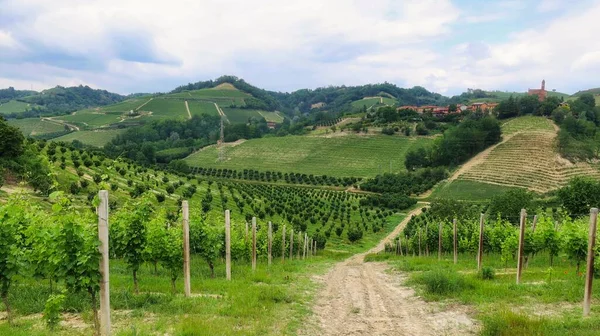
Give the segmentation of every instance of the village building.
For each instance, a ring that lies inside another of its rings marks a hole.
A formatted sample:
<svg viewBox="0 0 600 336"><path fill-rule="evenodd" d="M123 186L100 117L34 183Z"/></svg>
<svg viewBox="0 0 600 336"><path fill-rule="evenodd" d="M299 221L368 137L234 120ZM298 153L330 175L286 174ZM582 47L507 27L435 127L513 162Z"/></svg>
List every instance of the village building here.
<svg viewBox="0 0 600 336"><path fill-rule="evenodd" d="M547 96L547 92L545 89L545 80L542 80L541 89L529 89L528 91L528 95L532 96L534 95L538 96L539 101L544 101Z"/></svg>

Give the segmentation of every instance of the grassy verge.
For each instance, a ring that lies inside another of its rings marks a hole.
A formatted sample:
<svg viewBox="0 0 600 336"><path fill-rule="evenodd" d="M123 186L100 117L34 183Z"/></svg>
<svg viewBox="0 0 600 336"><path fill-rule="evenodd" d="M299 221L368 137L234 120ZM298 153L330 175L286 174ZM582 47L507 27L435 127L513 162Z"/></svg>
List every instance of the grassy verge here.
<svg viewBox="0 0 600 336"><path fill-rule="evenodd" d="M120 260L111 260L111 304L114 335L149 335L153 334L186 335L282 335L295 334L305 316L310 313L309 305L316 290L309 276L325 272L333 262L343 256L326 253L305 261L297 260L287 261L283 264L277 258L269 269L264 261L260 261L257 271L253 273L247 263L234 263L232 270L233 282L224 280L224 263L216 265L216 278L211 278L209 269L201 259L192 258L192 298L186 298L181 295L183 288L182 279L178 280L176 294L172 294L169 273L159 267L156 273L152 264L145 265L141 270L139 294L134 294L131 273ZM50 293L49 281L36 281L29 278L18 280L9 295L16 317L14 326L9 326L5 319L0 321L0 335L91 335L92 319L87 295L67 294L64 311L70 314L63 315L63 321L56 331L50 332L44 325L41 314L46 300ZM61 290L54 284L54 292ZM0 305L0 312L6 308Z"/></svg>
<svg viewBox="0 0 600 336"><path fill-rule="evenodd" d="M496 255L485 255L484 260L484 267L488 273L493 273L490 279L484 279L482 275L477 273L475 255L460 255L458 264L454 265L450 254L438 262L437 255L429 257L402 257L389 254L368 255L366 261L387 261L394 269L410 273L406 284L415 288L418 294L427 300L440 301L450 304L459 303L473 307L478 319L483 322L482 335L597 335L600 328L600 308L598 299L600 295L600 288L596 286L593 292L593 304L591 317L583 319L581 303L583 298L584 280L581 274L576 274L575 266L570 264L568 260L560 259L550 268L548 256L540 255L530 260L528 268L524 270L521 284L516 286L516 271L512 260L507 265Z"/></svg>

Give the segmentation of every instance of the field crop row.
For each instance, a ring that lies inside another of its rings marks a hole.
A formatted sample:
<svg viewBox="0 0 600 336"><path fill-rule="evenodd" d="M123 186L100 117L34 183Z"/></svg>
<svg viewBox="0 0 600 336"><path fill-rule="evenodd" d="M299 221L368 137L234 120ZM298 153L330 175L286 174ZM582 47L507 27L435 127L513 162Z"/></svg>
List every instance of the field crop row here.
<svg viewBox="0 0 600 336"><path fill-rule="evenodd" d="M247 169L255 169L261 171L275 171L344 177L372 177L380 173L391 172L405 171L404 161L405 155L409 149L429 144L434 140L427 138L408 138L381 136L358 136L350 135L335 137L314 137L298 136L274 137L250 140L236 146L224 147L226 161L218 162L218 150L215 146L204 149L189 156L186 160L191 166L234 169L240 171Z"/></svg>

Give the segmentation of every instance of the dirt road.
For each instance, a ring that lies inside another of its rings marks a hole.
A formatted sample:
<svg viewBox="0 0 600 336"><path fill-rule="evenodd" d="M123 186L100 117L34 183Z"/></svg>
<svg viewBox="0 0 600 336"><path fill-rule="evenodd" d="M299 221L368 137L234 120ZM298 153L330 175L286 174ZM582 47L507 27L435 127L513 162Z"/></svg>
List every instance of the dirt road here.
<svg viewBox="0 0 600 336"><path fill-rule="evenodd" d="M185 101L185 105L189 118L187 119L192 119L192 116L189 108L188 101Z"/></svg>
<svg viewBox="0 0 600 336"><path fill-rule="evenodd" d="M476 325L465 312L465 308L457 307L442 309L438 303L427 303L415 295L414 290L400 285L406 276L385 272L389 267L384 263L364 263L365 252L338 264L322 279L326 284L317 297L314 326L306 330L305 334L312 335L448 335L468 335L476 333ZM409 220L410 214L390 235L367 253L373 253L383 250L385 243L397 235ZM418 209L410 213L417 215L422 211Z"/></svg>

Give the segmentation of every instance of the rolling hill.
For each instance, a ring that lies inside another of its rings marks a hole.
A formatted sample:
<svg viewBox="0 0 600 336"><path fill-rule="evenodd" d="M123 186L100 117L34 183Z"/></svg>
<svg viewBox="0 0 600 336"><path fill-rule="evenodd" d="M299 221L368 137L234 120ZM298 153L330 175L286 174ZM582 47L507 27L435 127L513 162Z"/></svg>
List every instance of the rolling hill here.
<svg viewBox="0 0 600 336"><path fill-rule="evenodd" d="M410 149L430 143L432 139L423 137L413 138L394 136L377 135L371 136L349 135L339 136L301 136L271 137L249 140L241 143L227 144L224 149L226 161L218 162L218 148L214 146L208 147L190 155L186 160L190 166L209 168L224 168L242 170L246 169L267 170L282 172L290 172L319 175L326 175L342 177L373 177L382 172L390 172L390 165L393 172L405 171L404 160L406 152Z"/></svg>
<svg viewBox="0 0 600 336"><path fill-rule="evenodd" d="M600 178L600 170L584 161L574 164L560 157L555 148L555 140L558 129L551 120L541 117L525 116L506 121L502 126L504 140L499 144L481 153L461 167L447 183L437 189L431 197L438 197L448 192L445 188L457 190L461 187L469 186L466 190L484 189L491 184L505 188L500 190L513 187L524 188L539 193L543 193L554 190L566 184L571 177L578 176L588 176Z"/></svg>

